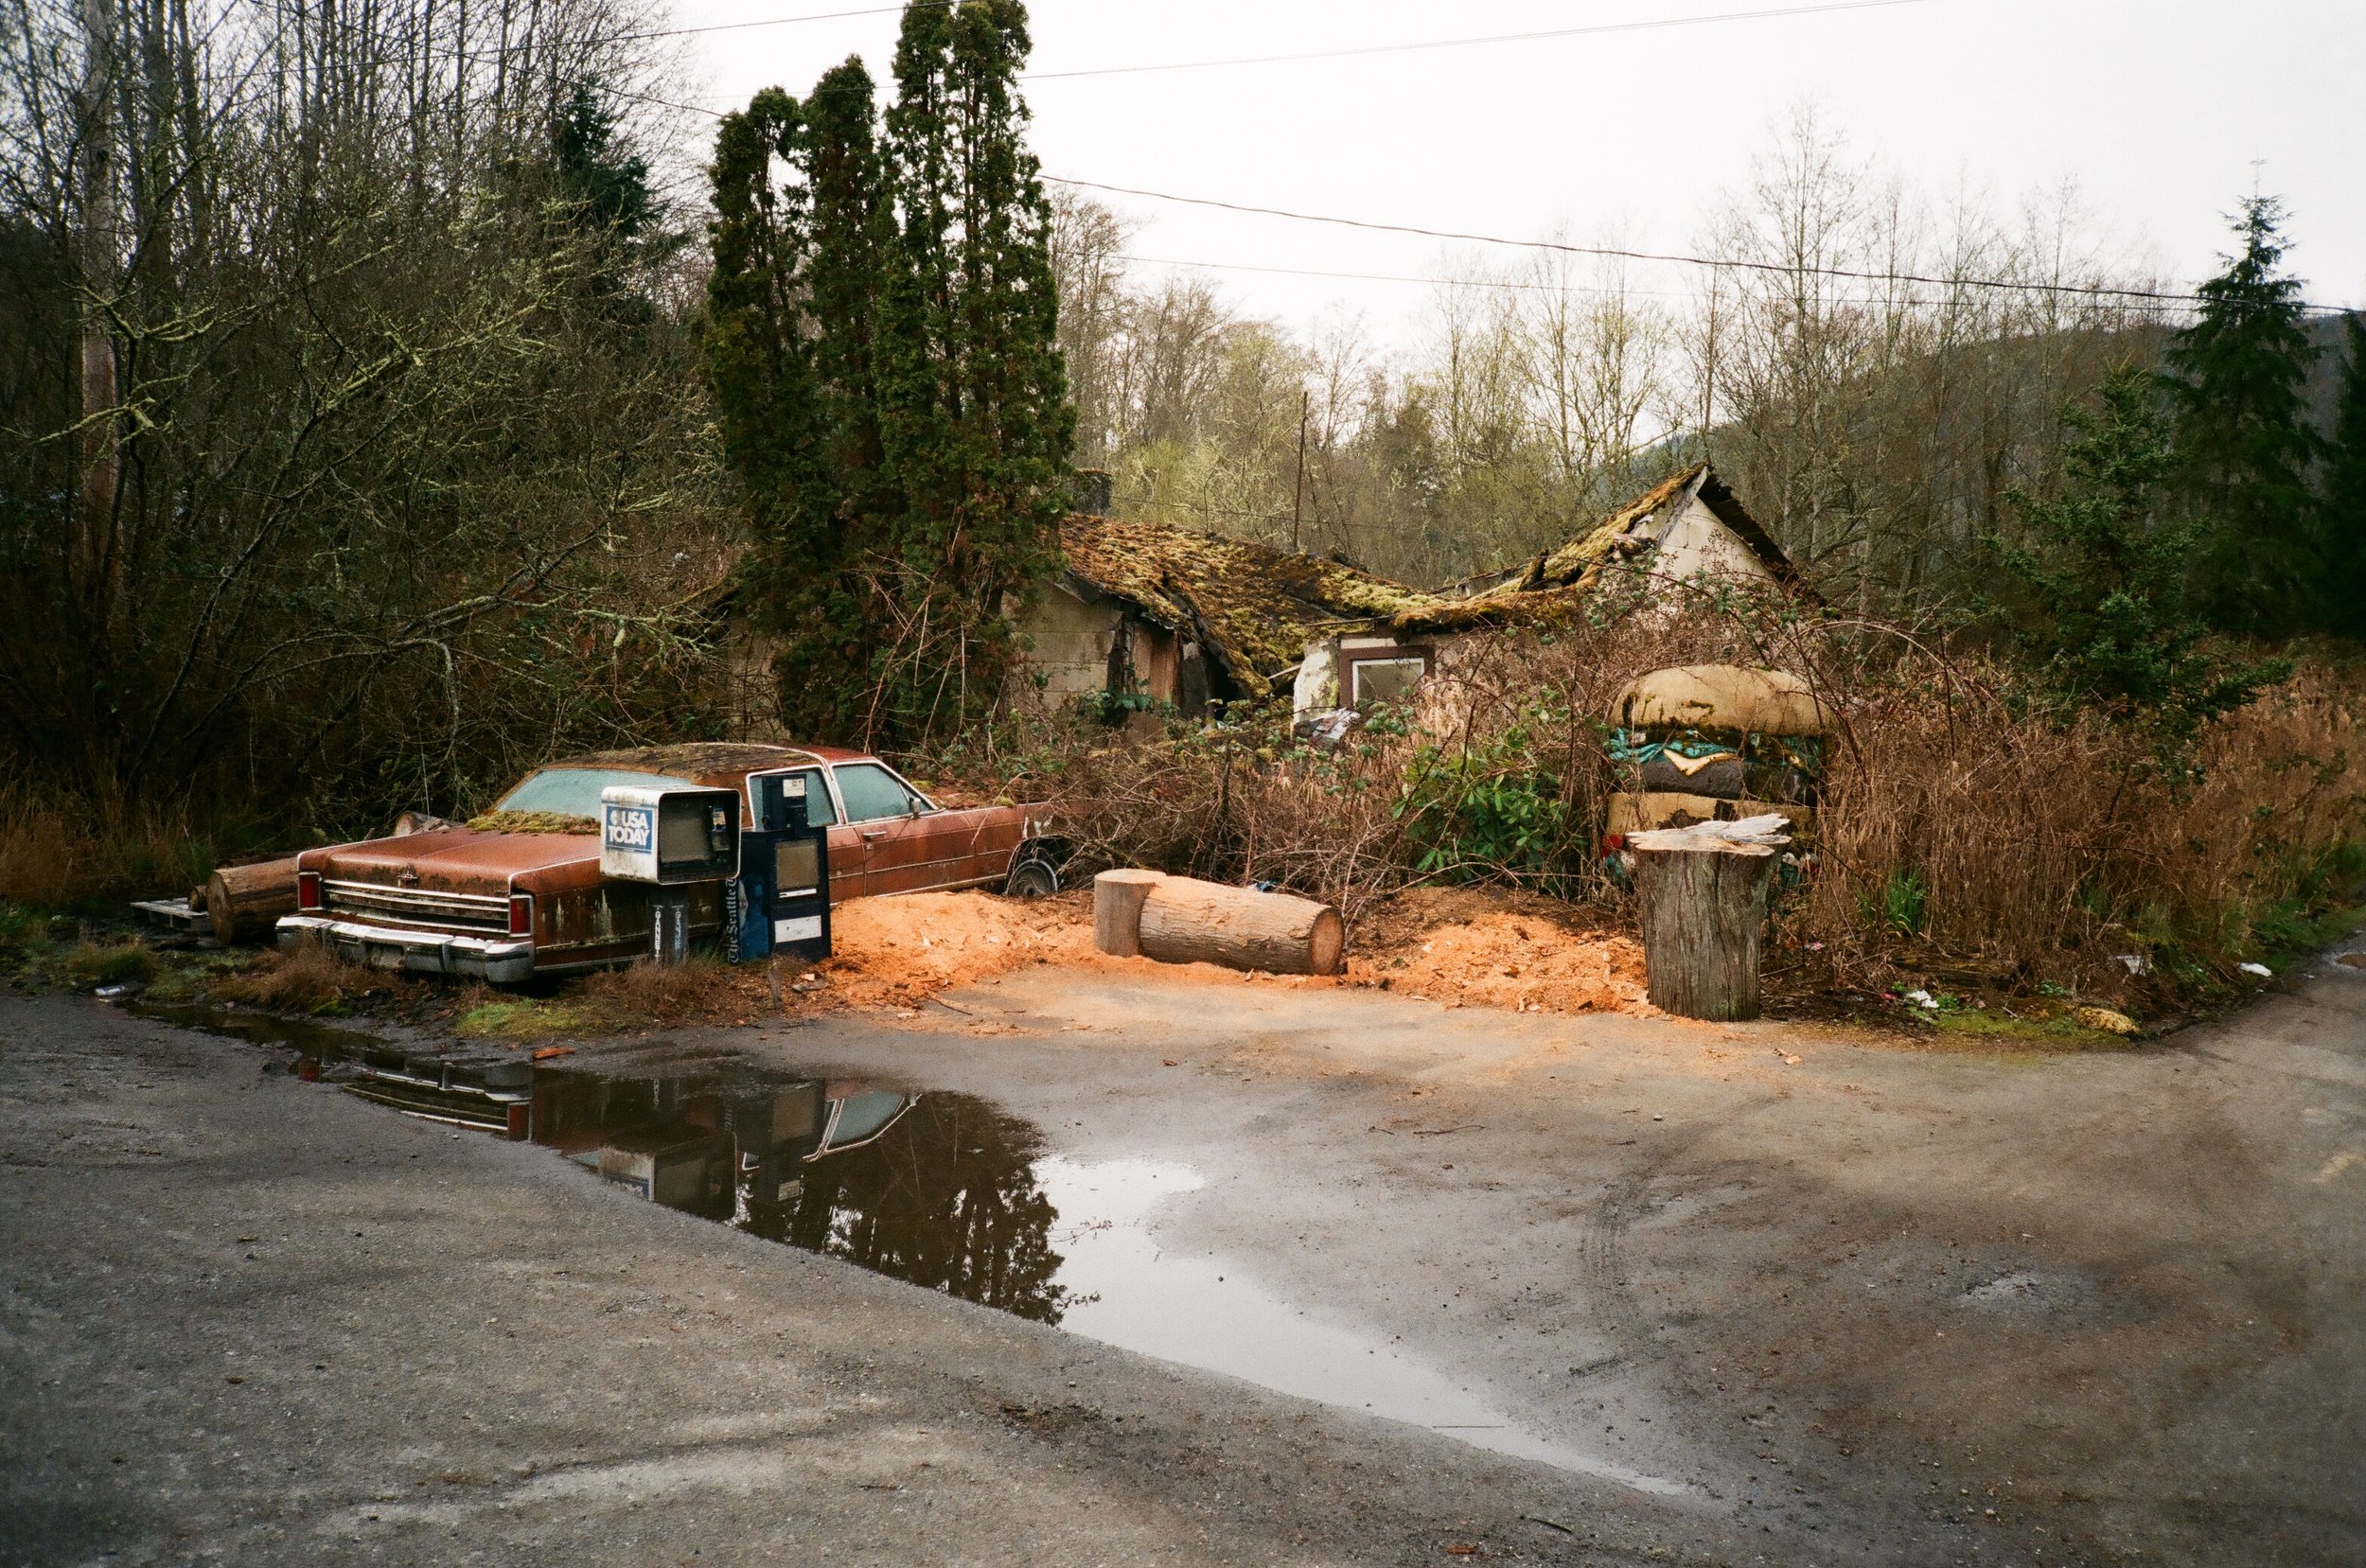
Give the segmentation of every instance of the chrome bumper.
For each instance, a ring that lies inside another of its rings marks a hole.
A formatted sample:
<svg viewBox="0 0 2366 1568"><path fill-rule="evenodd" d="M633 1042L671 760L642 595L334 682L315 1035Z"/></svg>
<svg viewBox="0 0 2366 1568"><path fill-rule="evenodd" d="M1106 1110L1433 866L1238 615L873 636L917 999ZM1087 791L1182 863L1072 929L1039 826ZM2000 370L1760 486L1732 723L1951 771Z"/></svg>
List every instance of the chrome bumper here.
<svg viewBox="0 0 2366 1568"><path fill-rule="evenodd" d="M532 978L536 968L531 942L405 929L305 914L281 916L276 925L277 943L288 948L309 941L324 942L342 958L374 967L483 979L495 983L512 983Z"/></svg>

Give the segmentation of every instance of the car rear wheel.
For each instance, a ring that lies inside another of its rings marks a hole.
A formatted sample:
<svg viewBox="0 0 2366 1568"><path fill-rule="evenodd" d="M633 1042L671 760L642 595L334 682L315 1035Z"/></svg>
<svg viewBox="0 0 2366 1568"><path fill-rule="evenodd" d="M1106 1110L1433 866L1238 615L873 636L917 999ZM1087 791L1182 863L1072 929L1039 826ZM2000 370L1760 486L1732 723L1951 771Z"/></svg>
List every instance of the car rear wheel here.
<svg viewBox="0 0 2366 1568"><path fill-rule="evenodd" d="M1048 861L1038 858L1027 858L1018 861L1011 868L1003 891L1006 896L1026 899L1042 898L1060 891L1060 880L1056 869Z"/></svg>

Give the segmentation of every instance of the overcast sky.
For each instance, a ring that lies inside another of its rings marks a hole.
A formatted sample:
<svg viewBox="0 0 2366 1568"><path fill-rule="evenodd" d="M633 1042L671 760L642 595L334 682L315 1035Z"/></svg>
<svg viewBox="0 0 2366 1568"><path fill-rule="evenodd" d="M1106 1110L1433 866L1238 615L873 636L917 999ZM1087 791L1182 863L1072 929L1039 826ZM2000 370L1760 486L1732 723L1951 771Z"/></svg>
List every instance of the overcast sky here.
<svg viewBox="0 0 2366 1568"><path fill-rule="evenodd" d="M2227 238L2221 217L2257 182L2288 202L2295 267L2315 302L2366 304L2366 0L1942 0L1340 59L1064 78L1054 74L1775 9L1787 0L1360 0L1352 5L1304 0L1035 0L1033 139L1047 173L1176 194L1513 238L1617 236L1637 249L1689 249L1717 196L1739 185L1796 103L1812 98L1862 153L1933 195L1971 186L2010 209L2032 190L2074 180L2113 251L2187 283L2209 274ZM1439 243L1104 195L1143 225L1133 253L1165 260L1328 273L1434 275L1453 249ZM896 18L882 14L703 34L690 39L701 105L732 107L767 84L803 93L823 68L855 52L886 76ZM1378 344L1400 341L1435 293L1425 285L1226 269L1209 273L1246 308L1300 328L1327 315L1360 315ZM677 0L677 25L691 26L854 9L865 0ZM1682 289L1683 276L1651 274L1644 288Z"/></svg>

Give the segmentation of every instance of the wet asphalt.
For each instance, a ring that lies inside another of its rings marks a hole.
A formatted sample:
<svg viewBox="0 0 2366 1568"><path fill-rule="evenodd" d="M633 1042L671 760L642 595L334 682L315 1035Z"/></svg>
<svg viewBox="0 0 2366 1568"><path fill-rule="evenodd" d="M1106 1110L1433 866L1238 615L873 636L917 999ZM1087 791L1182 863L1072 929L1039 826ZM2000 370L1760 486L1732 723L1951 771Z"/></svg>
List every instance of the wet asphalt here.
<svg viewBox="0 0 2366 1568"><path fill-rule="evenodd" d="M2076 1056L1913 1047L1800 1029L1455 1012L1399 997L1034 970L891 1027L853 1020L621 1043L615 1051L745 1054L771 1067L976 1099L1023 1125L1055 1195L1100 1173L1163 1172L1134 1207L1138 1255L1054 1229L1078 1261L1102 1247L1106 1298L1052 1328L633 1199L545 1150L400 1118L294 1076L287 1055L66 999L0 1001L0 1562L769 1561L794 1553L858 1562L2357 1562L2366 1559L2366 974L2328 965L2229 1020L2137 1049ZM1402 1363L1501 1417L1552 1464L1367 1414L1351 1370L1294 1375L1296 1334Z"/></svg>

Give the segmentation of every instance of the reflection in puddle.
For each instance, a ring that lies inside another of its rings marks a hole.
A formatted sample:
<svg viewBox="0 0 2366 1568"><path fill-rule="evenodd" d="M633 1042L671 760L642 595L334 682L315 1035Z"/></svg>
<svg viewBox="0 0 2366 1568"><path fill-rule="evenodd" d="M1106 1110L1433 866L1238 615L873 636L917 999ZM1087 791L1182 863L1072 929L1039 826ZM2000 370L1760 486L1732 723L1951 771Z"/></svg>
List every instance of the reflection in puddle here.
<svg viewBox="0 0 2366 1568"><path fill-rule="evenodd" d="M640 1197L1129 1350L1241 1379L1282 1393L1421 1426L1484 1449L1676 1496L1692 1490L1555 1442L1519 1425L1444 1374L1379 1339L1312 1316L1247 1278L1234 1260L1162 1249L1149 1224L1159 1204L1205 1186L1199 1172L1178 1164L1127 1158L1089 1163L1045 1154L1035 1127L967 1094L903 1090L771 1068L734 1055L685 1060L670 1048L587 1064L534 1064L503 1050L408 1051L345 1031L207 1009L140 1008L148 1017L299 1049L301 1072L412 1114L532 1137Z"/></svg>
<svg viewBox="0 0 2366 1568"><path fill-rule="evenodd" d="M1196 1190L1205 1181L1187 1166L1126 1159L1086 1164L1053 1156L1036 1162L1036 1174L1060 1219L1056 1239L1066 1257L1056 1277L1072 1301L1061 1324L1070 1331L1136 1352L1228 1375L1283 1393L1429 1428L1480 1448L1620 1481L1665 1496L1690 1489L1571 1449L1527 1431L1439 1371L1371 1336L1314 1318L1242 1276L1236 1260L1163 1250L1146 1226L1149 1212L1167 1196Z"/></svg>

